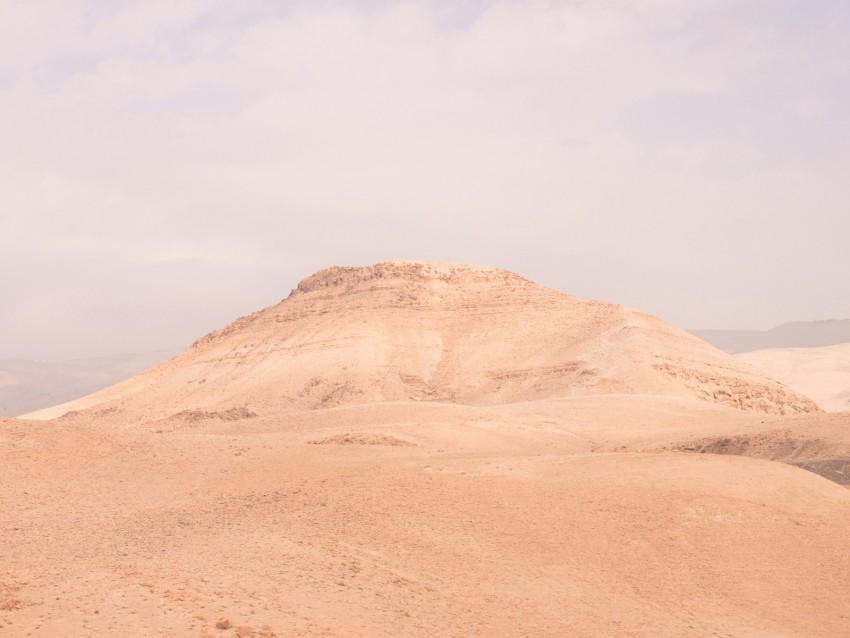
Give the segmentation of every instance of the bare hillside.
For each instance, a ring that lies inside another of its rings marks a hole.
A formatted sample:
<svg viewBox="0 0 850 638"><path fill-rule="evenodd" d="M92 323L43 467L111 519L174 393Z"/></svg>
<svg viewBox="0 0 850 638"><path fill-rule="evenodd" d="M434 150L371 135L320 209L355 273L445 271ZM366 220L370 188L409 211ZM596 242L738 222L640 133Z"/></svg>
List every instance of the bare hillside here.
<svg viewBox="0 0 850 638"><path fill-rule="evenodd" d="M41 419L95 406L137 416L165 418L188 409L215 412L239 410L257 414L388 401L431 401L480 405L577 395L636 394L689 397L765 413L796 413L818 409L808 399L686 333L645 314L616 305L579 299L538 285L513 273L484 267L423 262L388 262L366 267L325 269L302 281L284 302L250 315L197 341L186 353L134 379L88 398L29 416Z"/></svg>

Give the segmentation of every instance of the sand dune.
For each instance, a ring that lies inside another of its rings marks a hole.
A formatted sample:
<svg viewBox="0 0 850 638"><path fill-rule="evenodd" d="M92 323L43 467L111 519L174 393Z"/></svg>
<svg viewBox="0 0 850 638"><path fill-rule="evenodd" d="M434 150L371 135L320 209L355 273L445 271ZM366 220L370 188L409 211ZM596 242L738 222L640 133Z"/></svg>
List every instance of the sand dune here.
<svg viewBox="0 0 850 638"><path fill-rule="evenodd" d="M257 637L308 636L842 636L850 626L850 491L844 487L850 453L850 414L827 414L752 368L645 314L545 290L514 275L488 269L430 264L391 263L364 269L330 269L305 280L289 299L203 338L184 355L111 389L54 411L56 420L0 420L0 557L0 635Z"/></svg>
<svg viewBox="0 0 850 638"><path fill-rule="evenodd" d="M741 354L737 357L751 364L793 389L813 399L821 409L831 411L850 411L850 342L831 346L814 348L789 348L761 350Z"/></svg>

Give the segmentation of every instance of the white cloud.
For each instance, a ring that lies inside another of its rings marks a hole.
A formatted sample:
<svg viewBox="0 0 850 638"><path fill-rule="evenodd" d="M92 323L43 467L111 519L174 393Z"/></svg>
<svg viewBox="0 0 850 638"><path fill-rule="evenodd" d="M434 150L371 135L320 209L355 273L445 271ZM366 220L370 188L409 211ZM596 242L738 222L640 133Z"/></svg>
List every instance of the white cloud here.
<svg viewBox="0 0 850 638"><path fill-rule="evenodd" d="M761 325L813 315L850 315L848 301L826 297L800 309L793 300L813 277L845 286L850 258L832 238L846 235L850 48L847 13L835 2L592 2L410 2L232 3L200 0L189 2L0 3L0 164L5 202L0 224L0 267L24 256L94 259L113 275L82 283L120 305L130 296L153 307L165 301L159 289L123 291L119 272L139 283L139 264L192 264L193 273L227 268L240 291L229 305L178 288L166 300L188 319L174 339L191 340L213 307L223 320L253 309L239 303L284 295L297 280L319 266L408 256L468 260L506 266L570 292L636 305L684 325ZM0 313L0 356L25 355L29 348L62 352L61 343L42 348L43 324L10 303ZM77 340L97 353L108 315L93 319ZM22 274L33 297L56 295L43 271ZM146 337L140 324L126 349L169 346ZM824 272L824 254L836 265Z"/></svg>

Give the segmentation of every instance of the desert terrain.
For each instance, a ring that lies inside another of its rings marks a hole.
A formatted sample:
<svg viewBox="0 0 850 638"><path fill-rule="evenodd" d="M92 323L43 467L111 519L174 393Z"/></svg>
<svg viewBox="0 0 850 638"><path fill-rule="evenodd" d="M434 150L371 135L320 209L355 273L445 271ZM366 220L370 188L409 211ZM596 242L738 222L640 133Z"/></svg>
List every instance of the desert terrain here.
<svg viewBox="0 0 850 638"><path fill-rule="evenodd" d="M850 411L850 342L822 347L776 348L759 350L739 354L738 358L755 366L786 385L814 400L821 409L828 411Z"/></svg>
<svg viewBox="0 0 850 638"><path fill-rule="evenodd" d="M752 366L642 312L545 289L513 273L482 267L422 262L387 262L364 268L330 268L305 279L281 302L201 338L186 352L113 387L18 419L0 421L0 635L14 636L747 636L849 636L850 624L850 412L825 413L807 396Z"/></svg>

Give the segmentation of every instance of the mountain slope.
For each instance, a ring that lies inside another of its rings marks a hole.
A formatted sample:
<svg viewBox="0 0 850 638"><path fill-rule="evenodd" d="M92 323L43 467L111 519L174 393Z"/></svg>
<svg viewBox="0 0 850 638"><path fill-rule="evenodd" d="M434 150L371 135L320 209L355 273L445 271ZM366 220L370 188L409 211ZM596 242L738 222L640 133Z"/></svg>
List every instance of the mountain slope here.
<svg viewBox="0 0 850 638"><path fill-rule="evenodd" d="M303 280L287 299L201 338L184 354L118 386L76 402L29 416L48 419L69 410L92 408L126 411L129 418L166 418L194 410L201 414L247 415L385 401L433 401L468 404L496 404L575 395L648 394L694 398L766 413L793 413L817 410L813 403L739 361L649 315L615 305L580 299L542 287L512 273L485 267L425 262L387 262L367 267L329 268Z"/></svg>

